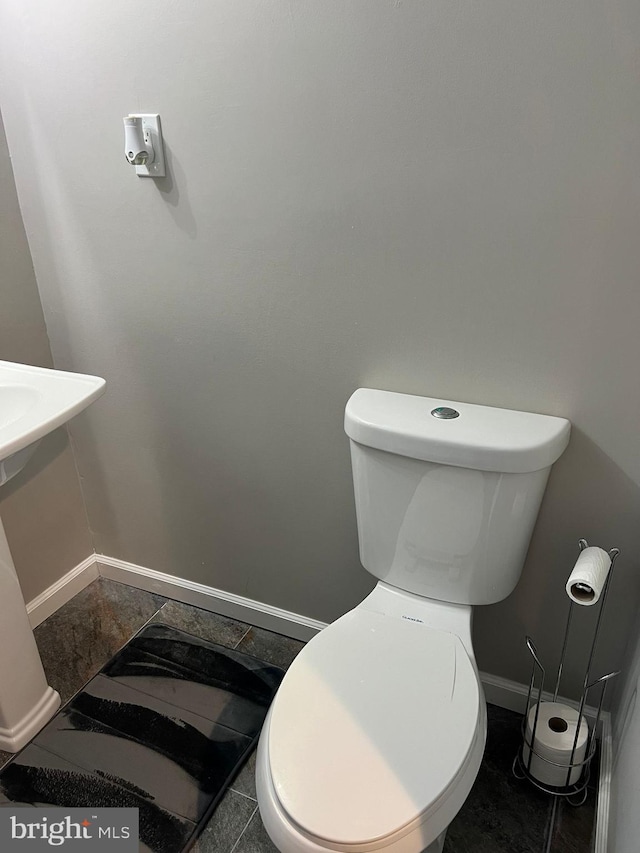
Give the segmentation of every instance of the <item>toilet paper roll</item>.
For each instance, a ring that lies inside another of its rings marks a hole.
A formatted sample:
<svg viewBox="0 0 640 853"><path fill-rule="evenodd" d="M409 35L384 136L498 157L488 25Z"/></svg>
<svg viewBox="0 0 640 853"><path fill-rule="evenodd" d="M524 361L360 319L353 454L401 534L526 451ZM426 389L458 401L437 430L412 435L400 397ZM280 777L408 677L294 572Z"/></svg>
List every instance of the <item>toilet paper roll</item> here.
<svg viewBox="0 0 640 853"><path fill-rule="evenodd" d="M578 764L584 760L589 737L588 723L583 715L581 719L576 749L572 760L571 755L578 723L578 712L569 706L555 702L541 702L533 746L533 753L530 767L529 762L530 749L525 742L523 750L524 765L535 779L546 785L557 787L566 787L569 764ZM537 704L530 708L527 719L526 741L531 744ZM572 785L578 782L582 772L582 766L576 766L571 771L568 784Z"/></svg>
<svg viewBox="0 0 640 853"><path fill-rule="evenodd" d="M597 603L604 588L611 564L611 559L608 553L599 547L587 547L581 553L567 581L566 590L568 595L575 603L588 606Z"/></svg>

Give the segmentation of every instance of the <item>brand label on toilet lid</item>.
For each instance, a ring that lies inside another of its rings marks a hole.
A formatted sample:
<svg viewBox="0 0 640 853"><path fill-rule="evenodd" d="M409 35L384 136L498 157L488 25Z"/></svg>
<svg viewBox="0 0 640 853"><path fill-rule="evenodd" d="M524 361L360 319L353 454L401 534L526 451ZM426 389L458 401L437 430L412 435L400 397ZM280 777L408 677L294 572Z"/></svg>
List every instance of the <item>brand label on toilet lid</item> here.
<svg viewBox="0 0 640 853"><path fill-rule="evenodd" d="M444 795L465 764L476 735L479 710L479 692L476 673L458 636L357 608L317 635L296 659L284 679L272 707L269 735L269 752L272 778L279 801L293 822L312 837L343 845L370 843L388 837L415 820Z"/></svg>

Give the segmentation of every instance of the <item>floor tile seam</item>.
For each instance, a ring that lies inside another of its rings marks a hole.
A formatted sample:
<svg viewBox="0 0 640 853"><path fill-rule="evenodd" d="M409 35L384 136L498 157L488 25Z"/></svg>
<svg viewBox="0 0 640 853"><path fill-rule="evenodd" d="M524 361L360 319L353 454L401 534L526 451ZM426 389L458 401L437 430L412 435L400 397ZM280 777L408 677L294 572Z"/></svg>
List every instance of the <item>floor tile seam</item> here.
<svg viewBox="0 0 640 853"><path fill-rule="evenodd" d="M249 623L235 619L217 611L209 610L185 603L176 599L167 599L159 610L162 610L167 604L174 603L187 610L206 614L206 616L215 617L222 620L226 623L239 626L244 632L239 640L235 641L235 644L227 646L223 643L218 641L209 639L192 634L205 642L216 643L232 650L240 643L255 626ZM186 633L191 633L186 627L179 627L168 622L164 624L182 631Z"/></svg>
<svg viewBox="0 0 640 853"><path fill-rule="evenodd" d="M136 634L148 625L151 620L155 618L167 604L166 599L163 604L158 608L156 608L151 616L147 618L145 622L133 631L123 645L116 650L105 663L118 653ZM60 610L58 610L45 620L33 631L45 627L48 621L54 617L60 615ZM83 608L83 609L86 614L87 608Z"/></svg>
<svg viewBox="0 0 640 853"><path fill-rule="evenodd" d="M258 811L258 807L257 803L245 825L239 835L232 847L229 853L234 853L241 839Z"/></svg>
<svg viewBox="0 0 640 853"><path fill-rule="evenodd" d="M254 626L248 625L247 629L245 632L232 648L234 650L238 650L239 646L248 635L251 631Z"/></svg>
<svg viewBox="0 0 640 853"><path fill-rule="evenodd" d="M35 739L29 744L48 753L62 760L71 766L84 773L98 777L122 789L133 793L141 799L146 799L141 794L131 791L123 785L121 785L112 778L107 778L99 771L95 768L93 769L78 763L67 756L56 750L39 742ZM149 801L154 801L150 792L144 792L147 794ZM186 821L190 819L185 817Z"/></svg>
<svg viewBox="0 0 640 853"><path fill-rule="evenodd" d="M216 720L213 720L187 708L177 705L165 699L139 689L133 686L115 680L115 683L143 696L150 698L162 704L166 704L169 708L184 712L216 727L222 728L248 740L254 741L255 737ZM55 716L60 714L69 710L106 727L111 728L114 732L119 732L119 730L88 715L74 708L69 707L73 700L69 700L65 705ZM104 675L100 669L74 696L73 699L77 698L81 692L84 692L91 682L101 676L107 680L114 681L110 676ZM235 697L230 691L224 691ZM106 700L109 701L118 701L116 700Z"/></svg>
<svg viewBox="0 0 640 853"><path fill-rule="evenodd" d="M176 705L175 702L171 702L167 699L163 699L138 687L121 682L116 683L122 684L131 690L135 690L137 694L140 693L144 696L148 696L161 702L164 702L179 711L186 711L186 712L216 725L248 737L253 736L220 722L213 720L209 717L204 717L195 711L192 711L188 708L184 708L180 705ZM126 678L126 676L112 676L104 673L104 667L114 658L109 658L102 668L92 675L90 679L83 684L64 705L63 711L69 703L78 696L78 694L87 688L92 681L100 675L113 681L117 678ZM206 687L211 687L215 690L219 690L223 693L227 693L231 696L234 696L246 702L250 702L260 708L264 708L269 709L269 706L261 705L253 699L249 699L245 696L242 696L238 693L234 693L226 687L219 686L216 684L208 684L202 681L196 681L189 679L194 684L202 684ZM145 652L147 655L165 663L173 663L173 661L167 661L167 658L162 658L152 652ZM182 669L189 674L198 674L197 669L190 669L180 664L173 664ZM179 682L187 679L176 678L175 680ZM171 678L168 674L165 678Z"/></svg>
<svg viewBox="0 0 640 853"><path fill-rule="evenodd" d="M164 657L156 653L143 649L137 649L137 650L150 657L167 665L177 668L185 673L193 676L197 676L201 674L201 670L199 670L195 667L189 666L178 662L168 657ZM197 681L193 678L188 680L218 689L230 693L229 686L231 685L224 686L224 682L218 681L215 683L210 683L201 681ZM92 678L101 673L102 673L107 664L113 660L119 652L123 651L135 637L135 635L115 654L114 654ZM259 706L259 703L245 697L241 697L249 701L255 702L253 703ZM225 646L225 650L235 650ZM175 626L165 625L167 627L173 628ZM167 678L172 676L163 676ZM213 677L210 680L215 681ZM184 679L175 679L179 681ZM236 696L241 694L232 694Z"/></svg>
<svg viewBox="0 0 640 853"><path fill-rule="evenodd" d="M162 611L166 606L168 602L165 600L163 604L158 608L154 612L141 627L136 630L131 636L127 642L128 642L141 631L149 625Z"/></svg>
<svg viewBox="0 0 640 853"><path fill-rule="evenodd" d="M61 695L61 704L57 712L51 719L65 711L68 707L90 683L94 679L101 674L105 666L126 646L129 641L128 641L104 662L100 667L100 668L92 672L89 676L79 687L74 689L64 700ZM45 673L47 676L47 680L49 680L49 676L45 668Z"/></svg>
<svg viewBox="0 0 640 853"><path fill-rule="evenodd" d="M100 731L69 729L68 731L75 731L79 734L105 734L111 736L111 732L122 740L139 745L156 753L170 760L172 759L159 750L123 730L101 720L91 716L73 707L70 711L75 715L82 717L87 720L108 731ZM215 723L208 719L186 709L178 709L184 710L206 723L211 723L217 728L221 728L231 732L244 740L248 741L247 749L249 756L254 747L250 746L256 740L241 732L239 732L221 723ZM45 748L38 740L44 729L33 739L32 743L38 747ZM54 753L65 760L69 760L65 756L57 753ZM49 751L54 752L50 747ZM115 700L105 700L108 701L117 701ZM165 700L157 700L162 702Z"/></svg>
<svg viewBox="0 0 640 853"><path fill-rule="evenodd" d="M149 623L162 609L166 603L166 602L152 614L141 626L134 630L122 644L100 665L98 669L92 671L88 678L77 688L61 703L61 707L57 713L65 709L65 707L79 695L94 678L101 674L105 666L119 654L143 628L145 628Z"/></svg>
<svg viewBox="0 0 640 853"><path fill-rule="evenodd" d="M228 790L245 798L252 802L257 804L257 799L248 794L231 786L230 785Z"/></svg>
<svg viewBox="0 0 640 853"><path fill-rule="evenodd" d="M200 818L196 819L183 814L160 802L157 797L132 783L136 787L135 791L120 783L115 780L114 774L108 774L104 771L79 764L65 755L49 747L33 741L32 744L38 748L62 760L67 764L81 772L95 777L124 791L135 796L140 800L156 806L171 815L194 826L198 825ZM188 775L193 778L182 766L176 765ZM171 761L168 756L158 753L164 757Z"/></svg>
<svg viewBox="0 0 640 853"><path fill-rule="evenodd" d="M133 591L133 595L142 593L145 596L150 598L156 609L150 619L168 603L169 599L158 593L145 590L100 576L96 580L100 583L103 590L108 588L112 584L121 589L127 589L130 596ZM72 598L67 604L74 602L82 591ZM109 603L117 607L122 603L111 601ZM107 593L100 596L102 600L109 598ZM158 608L157 604L157 599L161 599L162 603ZM53 616L60 612L60 610L54 612ZM106 581L106 588L104 585Z"/></svg>
<svg viewBox="0 0 640 853"><path fill-rule="evenodd" d="M544 845L544 853L551 853L554 835L554 831L558 812L558 797L552 797L552 802L549 809L550 813L547 820L547 832Z"/></svg>
<svg viewBox="0 0 640 853"><path fill-rule="evenodd" d="M109 736L117 736L129 744L133 743L151 751L173 763L181 770L198 784L198 780L184 767L169 756L152 746L132 737L108 724L95 719L80 711L74 710L74 713L98 724L109 731L95 732L77 732L81 734L105 734ZM96 768L81 764L61 752L43 744L36 737L31 744L59 758L78 770L94 775L111 783L124 790L128 790L125 786L104 775ZM160 807L172 814L193 824L197 824L198 820L173 810L169 806L161 804L151 792L145 792L150 802L157 802ZM255 746L250 746L244 751L240 766L244 765ZM257 800L239 791L234 791L242 796L257 804ZM224 785L222 789L223 794L226 790L232 790L230 786ZM237 773L237 762L232 773ZM136 795L141 799L146 799L140 794ZM246 735L240 735L245 739L250 740Z"/></svg>
<svg viewBox="0 0 640 853"><path fill-rule="evenodd" d="M178 711L183 711L205 720L215 726L220 726L242 736L250 738L252 736L210 718L184 707L175 704L164 698L161 698L153 694L136 687L127 684L126 687L142 695L163 703ZM73 699L81 692L88 687L92 680L103 674L101 670L88 681L74 696ZM233 696L229 691L222 691L228 693ZM108 679L112 677L104 675ZM121 682L115 682L120 684Z"/></svg>
<svg viewBox="0 0 640 853"><path fill-rule="evenodd" d="M72 768L83 774L95 777L104 782L110 784L129 795L134 797L139 800L154 805L171 815L196 827L197 822L174 811L158 803L152 795L148 792L146 797L115 781L111 778L108 778L97 771L88 769L53 750L39 743L32 741L28 746L34 746L50 755L62 760Z"/></svg>
<svg viewBox="0 0 640 853"><path fill-rule="evenodd" d="M208 651L217 652L216 648L211 650L210 646L216 646L226 651L238 651L239 655L256 661L262 665L280 670L285 671L285 668L269 662L251 653L238 650L235 646L229 646L222 643L206 639L190 633L181 628L165 622L152 623L151 628L155 625L162 627L169 628L186 635L201 642L203 648ZM186 672L198 674L202 671L193 666L178 662L169 657L164 657L158 653L149 651L145 649L140 649L142 652L168 664L178 667ZM149 621L131 636L129 640L117 652L123 651L126 646L138 637L144 628L148 626ZM250 626L244 636L246 636L251 630L253 626ZM219 689L226 689L222 685ZM242 642L243 637L238 643ZM112 657L116 657L115 653Z"/></svg>
<svg viewBox="0 0 640 853"><path fill-rule="evenodd" d="M60 709L55 716L56 716L68 710L74 700L83 692L87 689L92 682L101 676L107 680L123 686L143 696L163 702L179 711L186 711L212 723L216 722L185 708L183 708L172 703L165 699L162 699L135 686L123 683L103 673L104 666L87 681L82 686ZM82 713L77 710L76 713Z"/></svg>

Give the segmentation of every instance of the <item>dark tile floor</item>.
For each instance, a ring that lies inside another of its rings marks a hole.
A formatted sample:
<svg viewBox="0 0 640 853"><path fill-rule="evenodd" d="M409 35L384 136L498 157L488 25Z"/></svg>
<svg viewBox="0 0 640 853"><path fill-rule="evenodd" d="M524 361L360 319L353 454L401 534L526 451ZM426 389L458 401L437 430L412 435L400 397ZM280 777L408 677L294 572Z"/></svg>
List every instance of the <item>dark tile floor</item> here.
<svg viewBox="0 0 640 853"><path fill-rule="evenodd" d="M285 671L281 668L162 623L147 624L65 706L15 759L0 771L0 804L9 803L74 807L128 806L139 810L140 849L160 853L179 853L203 829L220 798L254 749L267 712Z"/></svg>
<svg viewBox="0 0 640 853"><path fill-rule="evenodd" d="M100 578L37 628L35 634L50 684L60 692L64 703L77 693L132 636L147 622L173 626L215 643L252 654L285 669L303 646L301 642ZM476 783L465 805L449 828L444 853L590 853L596 790L590 790L586 805L577 810L554 801L525 782L519 782L511 776L511 763L518 745L520 718L515 714L489 705L489 728L486 752ZM257 807L254 779L255 753L233 782L193 849L194 853L276 853L262 825ZM11 756L0 752L0 764Z"/></svg>
<svg viewBox="0 0 640 853"><path fill-rule="evenodd" d="M488 733L485 753L477 779L467 800L448 830L444 853L589 853L595 814L596 789L590 786L586 803L579 808L575 808L540 791L528 782L515 780L511 771L514 757L517 752L521 735L521 717L516 713L488 704Z"/></svg>

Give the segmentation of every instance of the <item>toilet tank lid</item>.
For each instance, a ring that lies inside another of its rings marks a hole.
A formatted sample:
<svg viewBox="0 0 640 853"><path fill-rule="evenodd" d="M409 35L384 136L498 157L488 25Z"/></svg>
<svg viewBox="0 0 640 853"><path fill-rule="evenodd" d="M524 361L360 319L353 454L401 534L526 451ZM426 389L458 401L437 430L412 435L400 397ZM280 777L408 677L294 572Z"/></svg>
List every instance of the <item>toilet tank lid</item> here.
<svg viewBox="0 0 640 853"><path fill-rule="evenodd" d="M379 390L362 388L355 391L347 403L345 413L345 431L352 440L363 445L420 460L478 470L512 473L526 473L549 467L563 452L569 442L570 422L564 418L552 416ZM437 417L440 413L450 417Z"/></svg>

